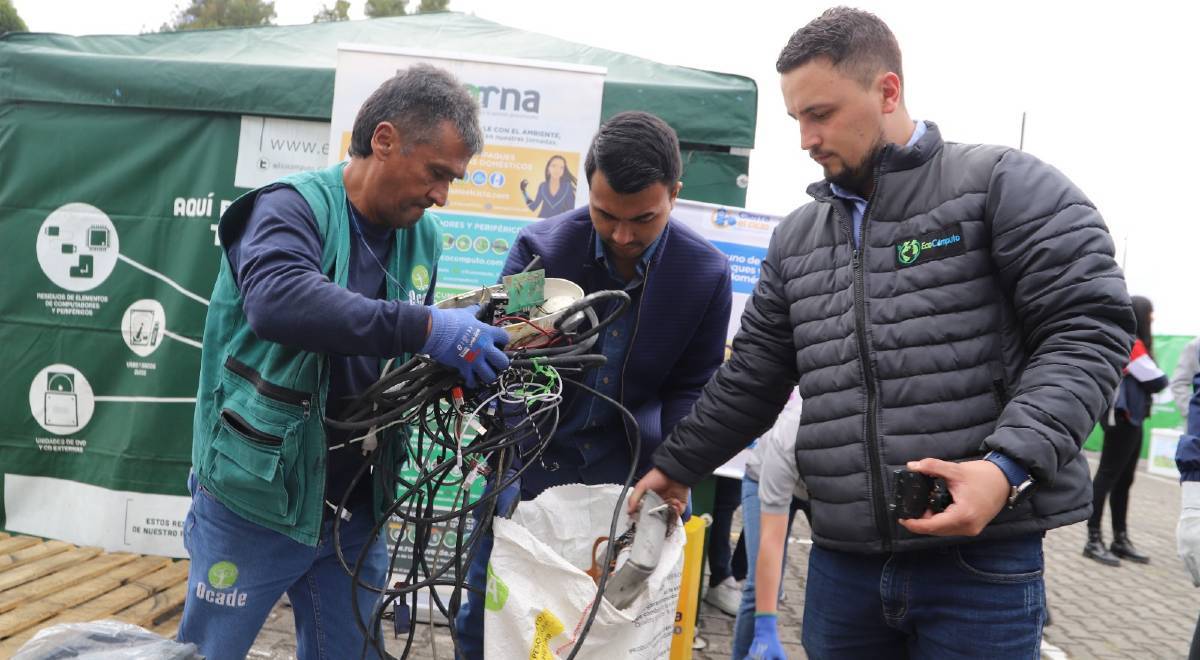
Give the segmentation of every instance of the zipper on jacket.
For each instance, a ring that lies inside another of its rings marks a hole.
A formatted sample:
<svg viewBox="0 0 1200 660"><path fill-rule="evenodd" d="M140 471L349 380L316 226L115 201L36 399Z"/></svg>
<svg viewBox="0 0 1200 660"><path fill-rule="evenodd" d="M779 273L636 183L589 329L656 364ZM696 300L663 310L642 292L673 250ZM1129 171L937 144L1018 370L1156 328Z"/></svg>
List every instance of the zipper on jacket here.
<svg viewBox="0 0 1200 660"><path fill-rule="evenodd" d="M864 422L864 431L867 444L870 472L869 481L877 531L881 537L884 551L890 551L892 544L891 528L885 499L886 487L884 479L877 428L877 397L876 384L871 364L866 332L865 270L864 257L870 217L874 201L879 195L880 167L877 163L874 170L874 185L864 213L859 237L853 236L853 223L850 223L851 240L854 247L853 259L854 279L854 299L857 341L860 353L861 370L867 396L867 409Z"/></svg>
<svg viewBox="0 0 1200 660"><path fill-rule="evenodd" d="M307 410L309 405L309 393L277 385L265 380L256 370L229 355L226 359L224 365L226 369L247 381L261 394L266 397L283 403L301 406Z"/></svg>

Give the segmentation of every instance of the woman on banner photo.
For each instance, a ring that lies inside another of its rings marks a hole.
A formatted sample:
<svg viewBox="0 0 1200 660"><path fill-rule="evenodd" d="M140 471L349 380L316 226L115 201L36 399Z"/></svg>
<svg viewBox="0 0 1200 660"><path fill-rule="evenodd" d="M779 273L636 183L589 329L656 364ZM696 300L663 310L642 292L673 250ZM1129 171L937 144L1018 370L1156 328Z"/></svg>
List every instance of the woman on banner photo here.
<svg viewBox="0 0 1200 660"><path fill-rule="evenodd" d="M538 218L549 218L574 208L576 192L576 177L570 172L566 159L561 155L556 154L547 161L545 168L545 180L539 184L535 198L531 199L527 193L528 180L523 179L520 184L522 194L530 211L536 213Z"/></svg>

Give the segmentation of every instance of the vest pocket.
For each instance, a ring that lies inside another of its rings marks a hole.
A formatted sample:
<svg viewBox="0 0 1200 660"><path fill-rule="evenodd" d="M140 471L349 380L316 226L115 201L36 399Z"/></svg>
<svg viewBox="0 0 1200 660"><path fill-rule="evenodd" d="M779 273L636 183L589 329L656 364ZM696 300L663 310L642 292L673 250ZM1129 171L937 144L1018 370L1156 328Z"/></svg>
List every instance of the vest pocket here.
<svg viewBox="0 0 1200 660"><path fill-rule="evenodd" d="M219 498L269 522L291 526L298 520L301 502L298 462L300 429L306 418L305 410L297 406L280 406L278 400L266 397L260 390L227 375L216 392L217 413L212 432L211 450L208 454L207 483Z"/></svg>
<svg viewBox="0 0 1200 660"><path fill-rule="evenodd" d="M286 515L289 502L287 490L284 483L280 445L268 445L248 440L238 432L231 429L223 417L213 444L215 454L212 469L212 478L220 485L219 490L229 498L250 509L263 511L272 517Z"/></svg>

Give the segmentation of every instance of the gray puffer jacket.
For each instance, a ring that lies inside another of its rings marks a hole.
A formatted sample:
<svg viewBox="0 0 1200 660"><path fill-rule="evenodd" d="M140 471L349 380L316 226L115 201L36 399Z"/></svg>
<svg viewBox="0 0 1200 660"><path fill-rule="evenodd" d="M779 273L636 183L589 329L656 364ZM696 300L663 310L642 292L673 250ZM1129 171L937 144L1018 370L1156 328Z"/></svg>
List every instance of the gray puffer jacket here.
<svg viewBox="0 0 1200 660"><path fill-rule="evenodd" d="M856 253L851 237L851 209L822 182L808 188L815 200L794 212L776 229L730 357L706 386L697 404L653 457L658 468L678 481L693 485L771 426L796 382L805 404L796 444L798 467L811 495L814 542L826 548L867 553L914 549L965 540L913 535L893 521L886 508L892 497L892 471L926 456L955 461L981 458L990 450L1000 450L1026 467L1039 484L1033 497L994 519L979 537L1001 537L1046 530L1088 518L1092 498L1088 468L1079 448L1110 401L1131 346L1134 323L1130 301L1106 226L1091 202L1060 172L1023 152L1002 147L944 143L934 123L913 147L887 146L876 171L876 187L863 221L863 249Z"/></svg>

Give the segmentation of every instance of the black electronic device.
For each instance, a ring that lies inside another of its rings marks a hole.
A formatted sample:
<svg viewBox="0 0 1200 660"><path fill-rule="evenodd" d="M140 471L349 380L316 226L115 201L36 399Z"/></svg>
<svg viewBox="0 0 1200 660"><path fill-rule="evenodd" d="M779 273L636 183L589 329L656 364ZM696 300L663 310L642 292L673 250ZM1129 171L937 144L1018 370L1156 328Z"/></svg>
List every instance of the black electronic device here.
<svg viewBox="0 0 1200 660"><path fill-rule="evenodd" d="M927 509L936 514L945 510L954 501L945 480L905 469L898 469L893 472L893 502L889 507L895 519L921 518Z"/></svg>

